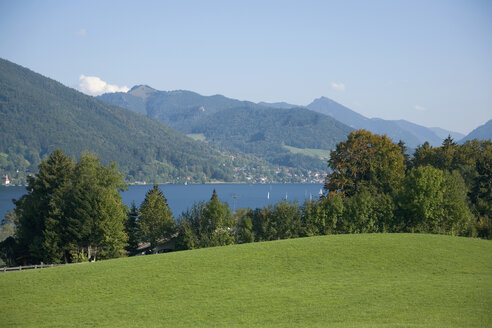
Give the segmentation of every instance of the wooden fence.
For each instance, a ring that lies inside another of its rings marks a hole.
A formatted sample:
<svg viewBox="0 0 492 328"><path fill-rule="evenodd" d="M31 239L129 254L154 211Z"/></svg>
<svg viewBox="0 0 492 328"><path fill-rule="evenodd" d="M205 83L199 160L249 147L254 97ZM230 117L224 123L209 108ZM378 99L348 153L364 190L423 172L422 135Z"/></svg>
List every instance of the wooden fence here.
<svg viewBox="0 0 492 328"><path fill-rule="evenodd" d="M87 263L89 262L82 262L81 263L77 263L57 264L46 264L32 265L26 266L10 267L6 267L0 268L0 273L2 273L14 271L22 271L26 270L39 269L51 267L62 266L74 264L78 264Z"/></svg>

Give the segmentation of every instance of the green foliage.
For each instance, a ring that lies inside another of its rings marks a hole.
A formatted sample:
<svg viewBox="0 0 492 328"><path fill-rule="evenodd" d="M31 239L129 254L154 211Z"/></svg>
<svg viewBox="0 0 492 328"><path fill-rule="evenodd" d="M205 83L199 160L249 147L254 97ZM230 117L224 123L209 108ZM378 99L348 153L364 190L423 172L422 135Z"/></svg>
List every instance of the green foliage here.
<svg viewBox="0 0 492 328"><path fill-rule="evenodd" d="M364 189L353 196L345 199L342 218L337 223L337 232L342 233L364 233L385 232L391 229L394 207L392 197L385 193L379 194L370 189Z"/></svg>
<svg viewBox="0 0 492 328"><path fill-rule="evenodd" d="M398 198L398 203L400 219L404 221L406 231L419 232L445 233L452 234L462 234L466 228L470 220L471 216L467 206L463 180L459 174L453 175L430 166L421 166L411 170L404 180L402 189Z"/></svg>
<svg viewBox="0 0 492 328"><path fill-rule="evenodd" d="M273 207L269 206L262 209L256 209L250 213L252 224L252 230L256 241L263 241L283 239L294 238L301 236L303 232L301 217L301 212L297 204L298 203L290 203L286 201L282 201Z"/></svg>
<svg viewBox="0 0 492 328"><path fill-rule="evenodd" d="M10 210L5 214L6 215L4 219L0 221L0 241L2 241L9 237L14 235L16 231L15 221L17 223L17 219L14 211Z"/></svg>
<svg viewBox="0 0 492 328"><path fill-rule="evenodd" d="M111 258L123 255L123 248L126 244L127 236L124 231L123 223L126 218L127 207L122 203L119 191L127 186L123 182L123 176L119 173L115 164L111 164L107 167L103 166L94 154L83 153L77 164L59 149L41 163L38 174L29 178L28 193L15 202L16 207L15 211L17 230L15 238L17 244L15 258L27 263L50 263L71 262L96 258Z"/></svg>
<svg viewBox="0 0 492 328"><path fill-rule="evenodd" d="M129 212L127 214L127 218L125 222L125 232L128 237L128 244L125 248L129 255L131 256L136 254L138 248L139 242L142 238L141 233L138 222L139 213L138 209L135 204L135 202L132 202Z"/></svg>
<svg viewBox="0 0 492 328"><path fill-rule="evenodd" d="M106 327L342 327L411 327L428 328L489 327L492 321L491 311L492 269L492 243L482 240L446 236L406 234L360 234L316 237L248 244L120 259L30 271L0 274L0 289L3 301L0 313L3 327L64 327L69 326Z"/></svg>
<svg viewBox="0 0 492 328"><path fill-rule="evenodd" d="M254 242L253 226L251 218L252 209L238 209L234 215L237 223L236 238L236 243L249 243Z"/></svg>
<svg viewBox="0 0 492 328"><path fill-rule="evenodd" d="M460 185L459 189L463 192L467 192L468 197L466 201L469 205L470 209L476 220L469 229L472 235L476 234L482 238L492 238L492 216L490 203L492 203L492 173L490 168L492 165L492 142L489 140L469 140L461 145L455 144L449 136L443 143L442 147L430 147L427 143L416 149L415 155L412 161L412 165L417 167L421 166L430 165L439 169L444 170L454 175ZM461 179L456 177L458 173L463 179L464 185L461 185Z"/></svg>
<svg viewBox="0 0 492 328"><path fill-rule="evenodd" d="M229 245L234 243L234 220L231 212L227 204L220 201L214 188L210 201L205 204L201 217L200 228L201 236L200 247L205 247Z"/></svg>
<svg viewBox="0 0 492 328"><path fill-rule="evenodd" d="M167 241L172 238L172 237L175 232L175 221L172 215L172 213L167 204L167 200L159 188L157 184L154 184L153 189L149 190L146 195L144 200L139 209L139 217L138 226L142 236L142 240L145 241L150 242L151 248L155 247L160 243Z"/></svg>
<svg viewBox="0 0 492 328"><path fill-rule="evenodd" d="M57 150L41 163L38 174L28 179L29 183L27 188L30 192L14 202L16 206L15 210L18 221L17 239L22 252L17 256L30 259L27 262L36 263L42 262L49 263L57 263L62 261L64 249L59 245L64 242L62 238L62 229L68 231L63 227L65 219L65 198L71 187L71 180L75 165L72 159L68 158L62 151Z"/></svg>
<svg viewBox="0 0 492 328"><path fill-rule="evenodd" d="M332 151L330 156L329 165L333 172L327 178L325 184L325 189L329 191L340 191L349 196L353 196L364 187L372 186L378 192L391 193L397 190L405 173L404 160L400 147L392 143L391 139L385 136L374 135L370 132L363 130L358 130L349 134L347 141L339 143L334 151Z"/></svg>
<svg viewBox="0 0 492 328"><path fill-rule="evenodd" d="M192 208L183 213L178 222L178 228L179 234L177 240L177 249L188 249L210 247L228 245L233 244L235 240L236 227L234 218L227 204L220 201L214 188L212 196L209 202L194 204Z"/></svg>

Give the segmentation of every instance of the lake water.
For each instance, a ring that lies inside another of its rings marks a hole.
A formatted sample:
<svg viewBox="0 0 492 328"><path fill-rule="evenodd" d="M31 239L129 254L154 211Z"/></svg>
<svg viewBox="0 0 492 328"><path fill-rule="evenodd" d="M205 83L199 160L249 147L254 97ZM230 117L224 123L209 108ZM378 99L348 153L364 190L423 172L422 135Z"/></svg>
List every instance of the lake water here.
<svg viewBox="0 0 492 328"><path fill-rule="evenodd" d="M232 210L239 208L259 208L271 204L273 205L278 202L285 199L289 201L298 201L301 205L306 200L319 198L319 193L323 186L322 184L196 184L182 185L164 184L159 186L168 200L168 204L176 218L184 211L192 206L196 202L209 200L212 194L213 189L215 188L220 200L228 203ZM0 219L4 217L5 213L10 209L15 208L11 200L20 198L26 191L26 187L8 187L0 186ZM146 192L152 188L152 185L135 185L129 186L129 190L122 192L122 199L125 204L130 205L133 200L138 207L143 202Z"/></svg>

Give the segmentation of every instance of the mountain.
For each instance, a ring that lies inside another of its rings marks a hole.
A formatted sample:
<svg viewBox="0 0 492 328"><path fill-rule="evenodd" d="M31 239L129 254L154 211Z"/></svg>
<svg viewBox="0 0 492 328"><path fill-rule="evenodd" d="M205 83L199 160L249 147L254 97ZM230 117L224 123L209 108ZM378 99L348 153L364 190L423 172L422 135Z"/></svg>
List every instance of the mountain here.
<svg viewBox="0 0 492 328"><path fill-rule="evenodd" d="M208 139L231 151L238 150L263 158L273 164L290 167L302 167L308 169L324 170L327 165L328 150L334 149L338 143L346 139L346 135L353 129L328 116L303 108L282 109L278 108L260 108L247 106L230 110L223 110L207 116L193 126L192 132L202 134ZM325 157L314 158L307 155L307 149L326 150Z"/></svg>
<svg viewBox="0 0 492 328"><path fill-rule="evenodd" d="M289 109L298 107L302 107L300 106L291 104L284 102L277 102L273 103L263 102L259 102L258 105L266 107L276 108L285 109Z"/></svg>
<svg viewBox="0 0 492 328"><path fill-rule="evenodd" d="M306 172L314 169L326 171L329 150L334 149L337 143L343 140L352 129L330 117L314 112L305 108L293 108L287 103L276 103L269 107L267 103L256 104L252 102L235 100L221 95L203 96L194 92L182 90L172 91L158 91L146 86L136 86L126 93L103 94L98 99L142 113L142 101L145 105L145 112L147 116L158 120L186 134L192 134L209 143L230 151L238 151L248 153L265 160L272 164L284 166Z"/></svg>
<svg viewBox="0 0 492 328"><path fill-rule="evenodd" d="M426 140L430 145L435 146L440 146L444 140L449 136L447 135L443 138L439 137L436 133L429 128L420 125L404 120L393 120L385 122L392 122L399 126L402 129L410 133L414 136L418 138L419 144L423 144Z"/></svg>
<svg viewBox="0 0 492 328"><path fill-rule="evenodd" d="M461 133L447 130L437 127L432 127L428 129L430 129L440 138L443 140L450 136L456 141L460 140L465 137L465 135Z"/></svg>
<svg viewBox="0 0 492 328"><path fill-rule="evenodd" d="M245 106L258 106L251 102L237 100L225 97L221 95L207 96L203 96L197 93L185 90L167 91L159 91L145 85L134 86L128 93L115 93L103 94L97 98L111 104L120 106L136 112L144 114L176 129L184 133L190 133L192 125L207 116L221 110Z"/></svg>
<svg viewBox="0 0 492 328"><path fill-rule="evenodd" d="M154 120L128 110L105 103L6 60L0 59L0 173L13 175L18 172L36 172L41 159L58 148L75 157L87 150L93 152L99 156L104 164L115 161L129 180L175 181L190 176L195 181L204 181L205 177L220 180L232 180L233 169L232 161L205 143L197 142ZM131 105L137 105L143 94L136 96L130 94L127 99L121 98Z"/></svg>
<svg viewBox="0 0 492 328"><path fill-rule="evenodd" d="M387 120L376 118L368 118L332 100L325 97L321 97L313 101L307 108L330 116L346 124L355 129L365 129L378 134L385 134L395 142L403 140L409 148L415 148L427 141L433 146L440 146L442 142L449 134L454 135L459 135L454 132L440 129L435 131L430 128L424 127L405 120ZM436 131L439 133L446 131L446 135L444 138L440 135L436 134Z"/></svg>
<svg viewBox="0 0 492 328"><path fill-rule="evenodd" d="M467 135L467 136L460 140L460 142L464 142L465 141L475 139L484 140L491 139L492 141L492 119L480 126L475 129Z"/></svg>

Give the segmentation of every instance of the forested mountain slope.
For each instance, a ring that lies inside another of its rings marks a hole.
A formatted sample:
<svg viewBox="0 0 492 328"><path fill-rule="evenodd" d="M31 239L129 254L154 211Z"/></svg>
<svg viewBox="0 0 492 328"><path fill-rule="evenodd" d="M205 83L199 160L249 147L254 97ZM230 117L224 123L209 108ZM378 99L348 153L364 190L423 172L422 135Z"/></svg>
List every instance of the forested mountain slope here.
<svg viewBox="0 0 492 328"><path fill-rule="evenodd" d="M0 170L2 174L20 171L35 172L41 158L59 148L71 156L78 156L84 151L91 151L100 157L104 163L116 161L129 180L175 181L179 177L191 176L194 181L201 181L205 178L204 171L209 172L208 178L227 180L232 178L232 160L220 156L219 152L204 143L194 141L178 132L156 121L128 110L105 103L6 60L0 59Z"/></svg>
<svg viewBox="0 0 492 328"><path fill-rule="evenodd" d="M184 133L199 134L209 143L222 147L231 151L238 151L251 154L274 164L304 170L327 170L326 155L338 142L343 141L352 129L330 117L305 109L293 108L288 104L271 104L282 108L272 108L266 103L256 104L251 102L232 99L219 95L205 96L189 91L159 91L143 85L134 87L127 93L103 94L99 99L145 114L173 127ZM312 155L320 153L325 155Z"/></svg>
<svg viewBox="0 0 492 328"><path fill-rule="evenodd" d="M264 158L274 164L293 167L303 166L313 169L326 169L326 158L315 158L304 155L302 153L294 154L289 147L300 149L322 149L327 150L334 149L337 143L346 139L346 136L352 129L330 117L302 108L282 109L272 108L243 107L230 110L222 110L204 118L193 126L192 133L202 133L206 138L231 150L237 150Z"/></svg>

